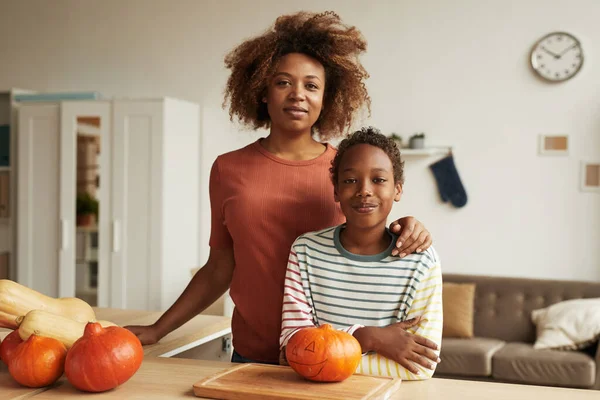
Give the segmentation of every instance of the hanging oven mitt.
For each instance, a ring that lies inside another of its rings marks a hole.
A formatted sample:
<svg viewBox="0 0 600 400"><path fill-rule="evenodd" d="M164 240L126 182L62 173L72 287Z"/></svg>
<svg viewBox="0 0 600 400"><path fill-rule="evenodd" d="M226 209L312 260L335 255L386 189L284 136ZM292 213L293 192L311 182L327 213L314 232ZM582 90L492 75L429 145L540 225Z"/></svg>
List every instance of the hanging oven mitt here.
<svg viewBox="0 0 600 400"><path fill-rule="evenodd" d="M467 195L459 176L452 155L450 155L430 165L432 171L436 180L441 197L444 202L450 201L457 208L463 207L467 202Z"/></svg>

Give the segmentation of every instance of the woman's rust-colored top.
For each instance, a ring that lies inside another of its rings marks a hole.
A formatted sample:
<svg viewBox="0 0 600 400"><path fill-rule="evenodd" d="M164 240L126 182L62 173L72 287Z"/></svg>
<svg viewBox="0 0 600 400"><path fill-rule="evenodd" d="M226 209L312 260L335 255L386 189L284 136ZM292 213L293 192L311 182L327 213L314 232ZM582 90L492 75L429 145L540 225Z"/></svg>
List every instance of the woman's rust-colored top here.
<svg viewBox="0 0 600 400"><path fill-rule="evenodd" d="M210 248L222 248L233 247L236 263L230 288L230 294L235 305L232 321L233 346L241 356L254 360L268 362L278 362L284 278L290 249L296 238L305 233L344 223L345 218L334 198L329 169L337 150L328 144L325 152L315 159L303 161L289 161L277 157L266 150L257 141L241 149L219 156L213 165L210 177L211 229Z"/></svg>

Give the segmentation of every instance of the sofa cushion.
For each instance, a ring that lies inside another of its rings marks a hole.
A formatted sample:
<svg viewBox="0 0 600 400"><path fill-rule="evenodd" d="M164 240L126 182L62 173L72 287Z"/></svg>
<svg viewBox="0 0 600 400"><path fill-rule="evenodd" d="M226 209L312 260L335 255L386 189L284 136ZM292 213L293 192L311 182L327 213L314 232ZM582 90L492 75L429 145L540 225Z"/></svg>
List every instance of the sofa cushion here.
<svg viewBox="0 0 600 400"><path fill-rule="evenodd" d="M501 348L505 344L502 340L475 337L470 339L448 338L442 338L442 343L440 356L441 360L436 369L436 374L445 375L477 376L486 377L492 374L492 355Z"/></svg>
<svg viewBox="0 0 600 400"><path fill-rule="evenodd" d="M443 337L466 338L473 338L473 322L475 289L475 284L471 283L443 283L442 297L443 301Z"/></svg>
<svg viewBox="0 0 600 400"><path fill-rule="evenodd" d="M537 339L534 345L534 349L557 349L570 350L581 349L598 340L600 336L600 298L592 299L580 299L564 301L542 309L532 311L532 320L537 328Z"/></svg>
<svg viewBox="0 0 600 400"><path fill-rule="evenodd" d="M500 350L494 354L492 361L492 375L495 379L522 383L587 388L592 387L595 381L596 369L595 360L585 353L576 351L538 350L534 349L532 344L524 343L508 343Z"/></svg>

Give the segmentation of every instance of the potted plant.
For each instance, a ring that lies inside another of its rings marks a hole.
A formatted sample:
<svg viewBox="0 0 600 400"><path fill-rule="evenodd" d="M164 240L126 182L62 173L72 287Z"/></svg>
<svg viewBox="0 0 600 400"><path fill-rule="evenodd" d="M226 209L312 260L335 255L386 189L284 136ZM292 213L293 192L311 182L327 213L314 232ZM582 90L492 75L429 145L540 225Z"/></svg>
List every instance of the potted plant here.
<svg viewBox="0 0 600 400"><path fill-rule="evenodd" d="M98 209L99 205L98 200L88 193L84 192L77 195L76 202L77 226L94 226L96 223L98 215Z"/></svg>
<svg viewBox="0 0 600 400"><path fill-rule="evenodd" d="M409 147L412 149L421 149L425 147L425 134L421 132L416 134L412 136L411 137L409 141Z"/></svg>
<svg viewBox="0 0 600 400"><path fill-rule="evenodd" d="M399 149L401 149L403 146L402 139L403 138L395 133L392 133L390 137L396 144Z"/></svg>

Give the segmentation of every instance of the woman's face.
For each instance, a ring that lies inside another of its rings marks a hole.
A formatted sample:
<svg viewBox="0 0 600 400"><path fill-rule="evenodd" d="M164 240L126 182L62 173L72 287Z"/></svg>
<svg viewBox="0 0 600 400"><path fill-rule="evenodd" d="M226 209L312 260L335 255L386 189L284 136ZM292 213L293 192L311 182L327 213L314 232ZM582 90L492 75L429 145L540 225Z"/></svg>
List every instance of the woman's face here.
<svg viewBox="0 0 600 400"><path fill-rule="evenodd" d="M290 53L281 58L276 72L268 83L267 94L263 101L267 103L267 107L271 123L271 130L278 130L290 133L310 133L322 110L325 85L325 70L322 64L313 58L301 53Z"/></svg>

